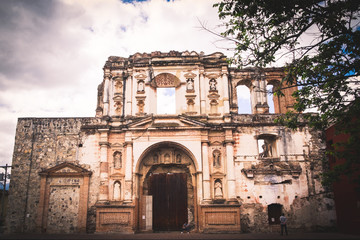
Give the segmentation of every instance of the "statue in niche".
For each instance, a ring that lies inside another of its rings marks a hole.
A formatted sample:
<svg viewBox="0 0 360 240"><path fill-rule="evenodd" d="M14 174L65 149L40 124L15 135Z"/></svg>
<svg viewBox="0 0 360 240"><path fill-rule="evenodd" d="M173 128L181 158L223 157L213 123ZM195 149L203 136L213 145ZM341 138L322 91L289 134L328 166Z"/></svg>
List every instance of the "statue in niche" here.
<svg viewBox="0 0 360 240"><path fill-rule="evenodd" d="M223 197L222 184L220 179L216 179L218 180L215 180L214 189L214 197L217 198L221 198Z"/></svg>
<svg viewBox="0 0 360 240"><path fill-rule="evenodd" d="M194 90L194 80L192 78L188 78L190 79L187 79L187 90Z"/></svg>
<svg viewBox="0 0 360 240"><path fill-rule="evenodd" d="M159 161L158 155L156 153L153 157L153 163L158 163Z"/></svg>
<svg viewBox="0 0 360 240"><path fill-rule="evenodd" d="M177 154L176 159L176 163L181 163L181 161L182 157L181 154Z"/></svg>
<svg viewBox="0 0 360 240"><path fill-rule="evenodd" d="M144 83L141 79L139 82L138 80L138 87L137 91L142 92L144 91Z"/></svg>
<svg viewBox="0 0 360 240"><path fill-rule="evenodd" d="M164 158L164 162L167 163L171 162L170 161L170 155L169 154L165 154Z"/></svg>
<svg viewBox="0 0 360 240"><path fill-rule="evenodd" d="M116 92L122 92L122 82L120 81L116 81L115 84Z"/></svg>
<svg viewBox="0 0 360 240"><path fill-rule="evenodd" d="M217 168L221 167L221 155L220 151L216 150L214 151L213 152L213 166Z"/></svg>
<svg viewBox="0 0 360 240"><path fill-rule="evenodd" d="M116 102L114 106L115 107L115 111L117 115L121 115L122 111L122 106L121 102Z"/></svg>
<svg viewBox="0 0 360 240"><path fill-rule="evenodd" d="M215 79L211 79L209 83L210 85L210 90L212 91L216 91L217 90L216 87L217 83Z"/></svg>
<svg viewBox="0 0 360 240"><path fill-rule="evenodd" d="M115 152L113 159L114 161L113 160L114 164L114 168L121 168L122 166L122 156L121 152Z"/></svg>
<svg viewBox="0 0 360 240"><path fill-rule="evenodd" d="M270 141L266 139L264 139L264 144L262 146L263 152L258 156L263 157L272 157L272 146L271 141Z"/></svg>
<svg viewBox="0 0 360 240"><path fill-rule="evenodd" d="M114 184L113 194L114 196L114 200L119 201L121 198L121 186L119 181L116 181Z"/></svg>

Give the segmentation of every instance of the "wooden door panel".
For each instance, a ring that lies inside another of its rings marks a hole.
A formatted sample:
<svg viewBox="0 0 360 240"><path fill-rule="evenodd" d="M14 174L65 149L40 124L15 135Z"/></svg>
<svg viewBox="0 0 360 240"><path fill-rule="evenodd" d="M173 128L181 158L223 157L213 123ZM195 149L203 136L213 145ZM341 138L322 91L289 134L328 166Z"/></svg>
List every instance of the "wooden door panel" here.
<svg viewBox="0 0 360 240"><path fill-rule="evenodd" d="M164 173L159 174L153 174L149 179L149 192L153 197L153 229L156 231L163 231L180 230L183 224L183 223L187 222L187 197L186 174L182 173L170 174Z"/></svg>

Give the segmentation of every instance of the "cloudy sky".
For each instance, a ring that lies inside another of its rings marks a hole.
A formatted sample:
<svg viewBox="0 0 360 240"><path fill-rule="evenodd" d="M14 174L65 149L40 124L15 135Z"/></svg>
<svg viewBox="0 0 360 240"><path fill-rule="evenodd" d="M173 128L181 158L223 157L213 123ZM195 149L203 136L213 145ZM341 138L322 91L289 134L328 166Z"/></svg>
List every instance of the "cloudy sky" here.
<svg viewBox="0 0 360 240"><path fill-rule="evenodd" d="M187 50L202 51L206 54L221 51L230 56L226 49L229 45L201 28L199 21L206 24L211 29L218 30L219 22L216 8L211 7L217 0L177 0L173 1L155 0L128 3L118 0L11 0L0 0L0 135L1 139L0 152L0 165L11 164L17 119L25 117L95 117L97 87L102 81L103 74L102 69L107 58L111 55L127 57L137 52L147 52L158 51L167 52L171 50L183 51Z"/></svg>

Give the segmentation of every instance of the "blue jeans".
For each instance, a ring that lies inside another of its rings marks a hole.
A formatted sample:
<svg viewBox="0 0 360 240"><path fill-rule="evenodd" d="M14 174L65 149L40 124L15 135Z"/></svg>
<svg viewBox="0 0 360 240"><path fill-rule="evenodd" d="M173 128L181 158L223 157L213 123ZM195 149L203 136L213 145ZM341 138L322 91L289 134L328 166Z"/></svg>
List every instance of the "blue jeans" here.
<svg viewBox="0 0 360 240"><path fill-rule="evenodd" d="M287 229L287 225L285 224L281 224L281 235L283 235L284 228L285 230L286 235L288 235Z"/></svg>

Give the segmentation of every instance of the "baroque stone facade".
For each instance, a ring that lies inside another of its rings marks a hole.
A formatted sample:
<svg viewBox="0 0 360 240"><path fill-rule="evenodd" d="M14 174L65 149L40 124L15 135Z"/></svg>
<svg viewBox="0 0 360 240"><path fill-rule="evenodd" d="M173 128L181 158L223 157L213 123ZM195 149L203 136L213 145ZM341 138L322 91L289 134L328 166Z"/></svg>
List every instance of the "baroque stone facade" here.
<svg viewBox="0 0 360 240"><path fill-rule="evenodd" d="M276 229L280 213L284 212L289 218L289 228L305 230L334 227L336 221L332 194L321 186L322 161L325 146L322 140L322 134L311 129L304 123L293 131L273 122L276 117L292 108L294 100L290 97L295 88L287 88L284 97L274 98L275 114L269 114L266 86L281 87L282 68L240 70L229 67L222 52L206 55L188 51L182 52L172 51L168 53L154 52L147 54L136 53L128 58L110 56L104 67L104 78L98 89L96 116L92 118L22 118L18 120L13 158L7 224L7 232L122 232L179 230L184 222L189 222L197 232L247 232L272 231ZM157 114L157 93L159 88L168 88L174 91L175 114ZM251 95L252 114L238 114L237 91L239 84L248 87Z"/></svg>

